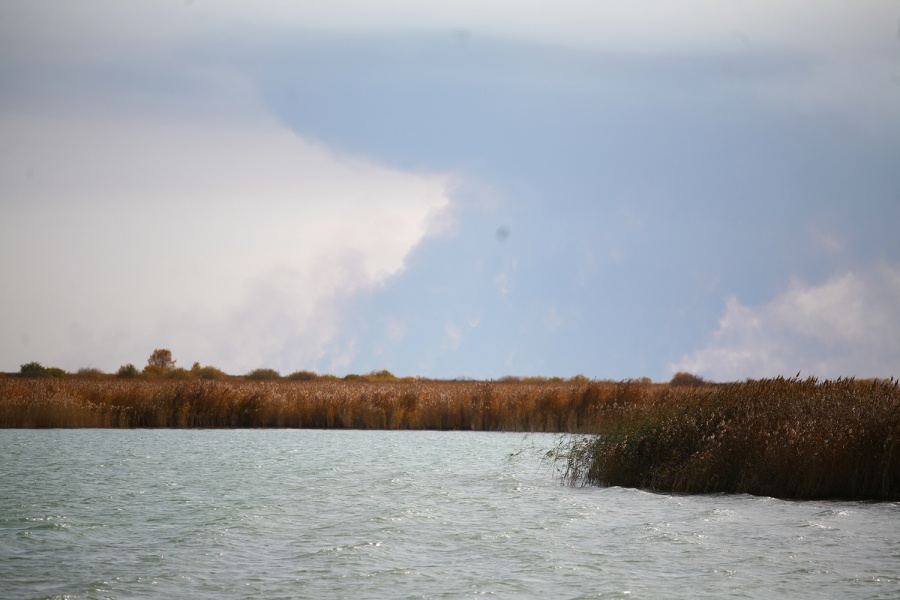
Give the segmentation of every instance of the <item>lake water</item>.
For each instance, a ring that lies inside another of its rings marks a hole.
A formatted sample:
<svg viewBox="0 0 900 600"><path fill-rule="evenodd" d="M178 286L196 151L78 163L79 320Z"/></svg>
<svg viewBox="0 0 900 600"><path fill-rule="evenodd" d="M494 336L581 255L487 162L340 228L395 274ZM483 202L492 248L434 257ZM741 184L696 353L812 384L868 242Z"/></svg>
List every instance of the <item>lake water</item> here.
<svg viewBox="0 0 900 600"><path fill-rule="evenodd" d="M900 598L900 503L792 502L749 496L671 496L617 488L574 488L561 485L539 454L557 443L559 436L498 433L279 430L0 430L0 598L452 598L472 596L543 598Z"/></svg>

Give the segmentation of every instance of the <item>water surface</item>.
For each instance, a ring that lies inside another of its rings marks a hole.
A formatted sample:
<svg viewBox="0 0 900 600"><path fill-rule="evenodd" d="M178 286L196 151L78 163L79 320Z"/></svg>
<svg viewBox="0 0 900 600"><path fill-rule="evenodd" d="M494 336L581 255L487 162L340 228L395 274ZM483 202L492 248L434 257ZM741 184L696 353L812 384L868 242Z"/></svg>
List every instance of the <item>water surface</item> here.
<svg viewBox="0 0 900 600"><path fill-rule="evenodd" d="M1 430L0 439L0 598L452 598L476 595L534 598L900 598L900 503L794 502L747 496L671 496L618 488L572 488L561 485L539 455L557 443L558 436L502 433L281 430Z"/></svg>

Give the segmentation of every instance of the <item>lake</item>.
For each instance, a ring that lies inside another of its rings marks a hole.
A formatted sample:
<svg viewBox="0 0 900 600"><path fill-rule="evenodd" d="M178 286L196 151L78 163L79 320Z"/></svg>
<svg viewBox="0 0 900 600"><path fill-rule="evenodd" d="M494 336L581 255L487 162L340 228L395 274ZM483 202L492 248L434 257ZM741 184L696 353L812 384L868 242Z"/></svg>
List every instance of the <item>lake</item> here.
<svg viewBox="0 0 900 600"><path fill-rule="evenodd" d="M673 496L619 488L575 488L561 485L552 466L540 458L562 438L549 434L406 431L273 430L0 430L0 598L452 598L478 596L537 598L900 598L900 503L788 501L748 496Z"/></svg>

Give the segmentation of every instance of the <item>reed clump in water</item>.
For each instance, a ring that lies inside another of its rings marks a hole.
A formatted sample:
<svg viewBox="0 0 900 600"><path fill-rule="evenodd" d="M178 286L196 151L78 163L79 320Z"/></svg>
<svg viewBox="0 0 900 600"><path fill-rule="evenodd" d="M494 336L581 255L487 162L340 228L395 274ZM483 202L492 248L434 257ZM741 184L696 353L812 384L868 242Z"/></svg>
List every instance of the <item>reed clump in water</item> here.
<svg viewBox="0 0 900 600"><path fill-rule="evenodd" d="M665 388L642 382L598 382L582 379L568 381L531 379L500 382L398 380L385 377L380 378L341 380L334 378L259 379L235 378L225 380L108 378L100 380L79 378L37 379L11 377L0 380L0 427L262 427L461 430L561 432L593 432L632 402L644 402Z"/></svg>
<svg viewBox="0 0 900 600"><path fill-rule="evenodd" d="M689 493L744 493L794 499L830 498L900 500L900 387L895 380L860 381L852 379L825 381L776 378L712 386L685 388L670 387L647 402L633 404L600 427L600 436L580 438L555 454L565 462L564 478L571 483L633 487L662 492Z"/></svg>

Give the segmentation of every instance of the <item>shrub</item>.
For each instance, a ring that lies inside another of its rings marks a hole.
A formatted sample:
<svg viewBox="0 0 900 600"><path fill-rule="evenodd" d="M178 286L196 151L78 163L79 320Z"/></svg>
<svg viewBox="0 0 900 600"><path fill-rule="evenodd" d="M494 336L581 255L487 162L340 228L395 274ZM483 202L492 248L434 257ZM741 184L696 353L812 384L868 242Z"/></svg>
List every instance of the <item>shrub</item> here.
<svg viewBox="0 0 900 600"><path fill-rule="evenodd" d="M389 371L387 370L371 371L365 378L371 381L395 381L398 379Z"/></svg>
<svg viewBox="0 0 900 600"><path fill-rule="evenodd" d="M155 379L160 378L165 378L167 369L163 367L156 365L147 365L141 372L144 377Z"/></svg>
<svg viewBox="0 0 900 600"><path fill-rule="evenodd" d="M136 367L133 364L129 363L121 366L116 373L116 376L120 378L133 378L137 377L139 373Z"/></svg>
<svg viewBox="0 0 900 600"><path fill-rule="evenodd" d="M189 371L185 369L181 368L173 368L171 369L166 369L164 372L164 377L168 379L176 379L180 380L187 379L191 378L193 374Z"/></svg>
<svg viewBox="0 0 900 600"><path fill-rule="evenodd" d="M317 379L318 375L313 371L303 370L299 370L301 371L296 371L287 376L286 379L294 381L312 381Z"/></svg>
<svg viewBox="0 0 900 600"><path fill-rule="evenodd" d="M396 382L401 380L388 370L382 370L374 371L374 370L364 375L350 373L341 378L345 381L372 382ZM402 380L411 381L415 381L415 378L404 378ZM329 376L320 376L319 379Z"/></svg>
<svg viewBox="0 0 900 600"><path fill-rule="evenodd" d="M685 372L677 372L670 381L670 386L702 386L708 384L705 380L698 376Z"/></svg>
<svg viewBox="0 0 900 600"><path fill-rule="evenodd" d="M165 368L153 365L149 365L142 370L142 374L145 378L152 379L172 379L181 380L193 378L192 372L182 368Z"/></svg>
<svg viewBox="0 0 900 600"><path fill-rule="evenodd" d="M201 367L199 363L195 362L190 371L192 375L204 380L219 380L227 378L227 374L220 370L212 366Z"/></svg>
<svg viewBox="0 0 900 600"><path fill-rule="evenodd" d="M41 363L33 361L20 366L20 375L26 377L62 377L66 375L66 372L62 369L54 367L44 367Z"/></svg>
<svg viewBox="0 0 900 600"><path fill-rule="evenodd" d="M277 380L281 379L280 373L274 369L264 368L259 368L249 372L245 377L252 380Z"/></svg>
<svg viewBox="0 0 900 600"><path fill-rule="evenodd" d="M27 377L43 377L47 376L47 369L39 362L34 361L32 362L20 365L20 375Z"/></svg>
<svg viewBox="0 0 900 600"><path fill-rule="evenodd" d="M80 378L93 379L102 378L105 374L99 369L91 367L82 367L76 372L76 376Z"/></svg>

